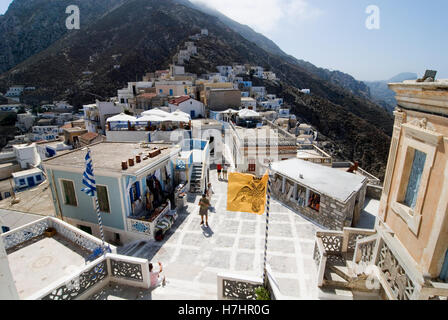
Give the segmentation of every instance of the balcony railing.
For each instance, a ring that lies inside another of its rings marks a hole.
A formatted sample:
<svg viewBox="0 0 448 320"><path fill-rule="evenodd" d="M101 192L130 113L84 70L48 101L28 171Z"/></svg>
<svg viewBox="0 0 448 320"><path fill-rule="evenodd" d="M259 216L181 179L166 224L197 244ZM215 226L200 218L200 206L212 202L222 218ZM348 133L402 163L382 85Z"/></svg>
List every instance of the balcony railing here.
<svg viewBox="0 0 448 320"><path fill-rule="evenodd" d="M318 286L322 286L323 284L325 268L326 268L327 257L332 256L342 256L343 254L355 252L356 248L356 244L358 240L374 235L376 232L373 230L353 228L344 228L343 231L316 231L316 237L315 248L313 256L318 269Z"/></svg>
<svg viewBox="0 0 448 320"><path fill-rule="evenodd" d="M218 300L256 300L255 289L264 285L262 277L245 276L227 273L221 273L217 275L218 295ZM277 282L272 274L272 270L268 264L266 268L267 278L266 286L270 293L271 300L283 300L284 298L280 291Z"/></svg>
<svg viewBox="0 0 448 320"><path fill-rule="evenodd" d="M27 241L40 236L44 233L46 229L51 227L56 229L57 233L74 243L91 252L92 252L97 248L102 245L102 241L99 239L86 233L71 225L59 219L51 217L46 217L41 219L5 233L1 235L5 246L6 250L26 243ZM112 245L111 248L112 252L116 252L116 248Z"/></svg>
<svg viewBox="0 0 448 320"><path fill-rule="evenodd" d="M357 275L366 273L369 266L374 273L368 272L376 278L383 288L388 299L395 300L426 300L431 299L446 300L448 296L448 284L440 283L424 278L414 260L391 233L380 227L379 231L349 228L339 232L331 231L320 231L316 233L316 238L314 254L314 259L318 267L318 286L322 286L327 259L330 255L341 255L354 251L352 267Z"/></svg>
<svg viewBox="0 0 448 320"><path fill-rule="evenodd" d="M44 288L29 298L29 300L83 300L90 297L99 291L111 282L121 285L125 285L149 289L150 285L149 260L113 254L106 254L86 266L77 272L61 280L57 283Z"/></svg>

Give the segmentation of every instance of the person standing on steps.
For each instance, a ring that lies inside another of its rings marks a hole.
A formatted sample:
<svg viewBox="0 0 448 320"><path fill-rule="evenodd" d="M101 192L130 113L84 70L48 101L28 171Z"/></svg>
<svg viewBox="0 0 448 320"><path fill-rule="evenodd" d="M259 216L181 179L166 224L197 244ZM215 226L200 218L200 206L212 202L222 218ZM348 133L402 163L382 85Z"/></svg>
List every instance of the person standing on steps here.
<svg viewBox="0 0 448 320"><path fill-rule="evenodd" d="M200 225L203 225L204 223L204 215L205 217L205 226L208 227L208 211L210 206L210 202L208 198L206 193L205 192L202 196L202 197L199 202L200 210L199 209L199 214L201 217L201 221Z"/></svg>

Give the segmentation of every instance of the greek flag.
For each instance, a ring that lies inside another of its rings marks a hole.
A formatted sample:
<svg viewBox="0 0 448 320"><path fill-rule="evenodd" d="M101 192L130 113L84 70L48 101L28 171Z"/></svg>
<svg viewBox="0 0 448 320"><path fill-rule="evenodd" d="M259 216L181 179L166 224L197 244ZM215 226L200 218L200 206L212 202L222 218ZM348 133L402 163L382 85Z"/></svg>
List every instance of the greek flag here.
<svg viewBox="0 0 448 320"><path fill-rule="evenodd" d="M92 158L91 157L90 150L89 148L85 157L86 167L83 176L83 184L85 188L80 189L88 195L95 198L96 206L96 210L98 219L98 223L100 231L102 241L104 247L104 235L100 210L99 206L98 199L95 195L96 189L96 184L94 175L93 170ZM100 248L102 251L103 253L103 248Z"/></svg>
<svg viewBox="0 0 448 320"><path fill-rule="evenodd" d="M89 149L85 157L86 165L86 167L83 176L83 185L85 185L85 187L80 190L84 192L89 196L93 197L95 196L96 186L95 177L94 177L92 161L90 151Z"/></svg>

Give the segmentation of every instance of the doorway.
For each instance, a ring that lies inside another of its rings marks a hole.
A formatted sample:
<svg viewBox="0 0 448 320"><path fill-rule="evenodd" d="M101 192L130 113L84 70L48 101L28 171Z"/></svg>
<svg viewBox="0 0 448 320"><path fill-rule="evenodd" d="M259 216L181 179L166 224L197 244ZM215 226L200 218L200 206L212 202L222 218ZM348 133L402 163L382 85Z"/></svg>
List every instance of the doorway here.
<svg viewBox="0 0 448 320"><path fill-rule="evenodd" d="M34 176L33 178L32 176L27 178L28 186L28 187L32 187L35 186Z"/></svg>

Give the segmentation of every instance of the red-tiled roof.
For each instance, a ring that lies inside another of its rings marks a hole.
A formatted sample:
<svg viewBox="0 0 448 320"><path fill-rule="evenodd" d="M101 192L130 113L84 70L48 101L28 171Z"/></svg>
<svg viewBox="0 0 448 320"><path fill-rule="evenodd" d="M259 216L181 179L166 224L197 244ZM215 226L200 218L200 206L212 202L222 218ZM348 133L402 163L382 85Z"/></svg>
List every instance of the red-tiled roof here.
<svg viewBox="0 0 448 320"><path fill-rule="evenodd" d="M72 124L70 123L63 125L59 128L65 129L72 128Z"/></svg>
<svg viewBox="0 0 448 320"><path fill-rule="evenodd" d="M189 96L181 96L181 97L174 99L168 102L171 104L177 105L177 106L181 103L182 103L191 99L191 97Z"/></svg>
<svg viewBox="0 0 448 320"><path fill-rule="evenodd" d="M86 133L80 136L80 138L85 140L90 141L98 137L100 135L97 133L91 132L87 132L89 133Z"/></svg>

